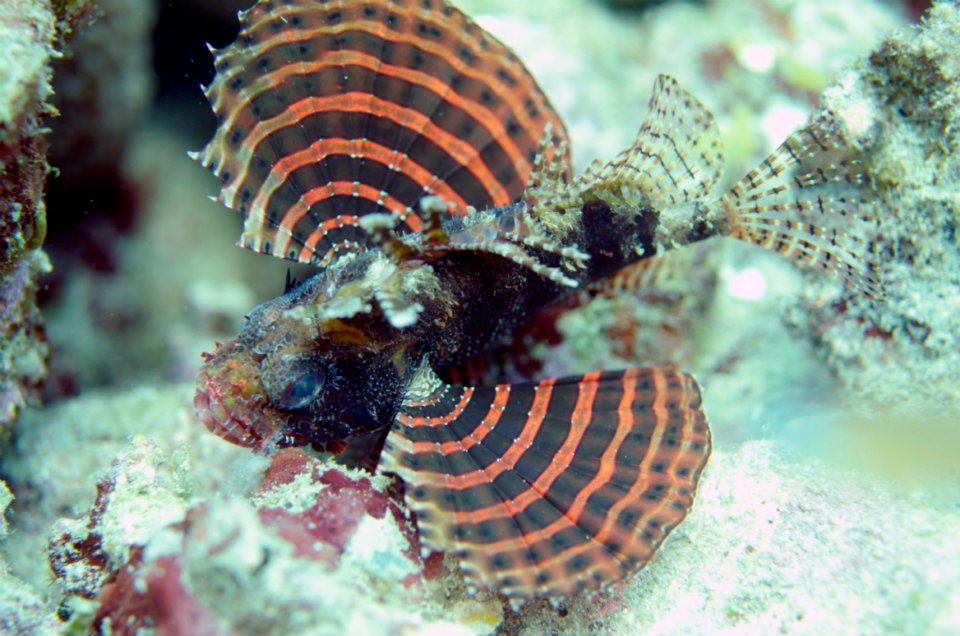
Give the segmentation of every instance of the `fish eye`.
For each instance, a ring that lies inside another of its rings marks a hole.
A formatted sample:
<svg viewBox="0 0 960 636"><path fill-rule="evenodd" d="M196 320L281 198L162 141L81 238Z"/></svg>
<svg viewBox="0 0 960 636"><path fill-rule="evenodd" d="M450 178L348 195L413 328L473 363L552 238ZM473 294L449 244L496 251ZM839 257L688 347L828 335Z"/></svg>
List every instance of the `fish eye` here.
<svg viewBox="0 0 960 636"><path fill-rule="evenodd" d="M318 396L324 385L324 375L321 370L317 369L300 374L285 386L279 397L279 401L285 408L292 409L302 408L310 403Z"/></svg>
<svg viewBox="0 0 960 636"><path fill-rule="evenodd" d="M288 410L303 409L315 401L322 393L329 382L328 369L322 360L314 356L306 356L282 352L272 355L266 354L261 364L261 381L271 403L278 408Z"/></svg>

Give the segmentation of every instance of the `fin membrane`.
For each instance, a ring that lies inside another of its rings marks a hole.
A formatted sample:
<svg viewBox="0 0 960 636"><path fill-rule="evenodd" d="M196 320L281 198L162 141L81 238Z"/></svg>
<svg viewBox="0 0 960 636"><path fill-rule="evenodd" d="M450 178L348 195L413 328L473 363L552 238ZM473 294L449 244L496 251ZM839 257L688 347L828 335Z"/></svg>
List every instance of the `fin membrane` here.
<svg viewBox="0 0 960 636"><path fill-rule="evenodd" d="M235 43L215 53L216 78L205 91L219 122L214 139L195 157L222 180L219 201L244 215L243 246L259 252L323 266L370 245L358 219L374 211L398 216L401 232L422 229L415 205L422 196L437 195L459 213L517 202L530 173L543 129L550 122L556 144L567 138L563 124L528 72L508 49L444 0L370 0L362 3L343 0L262 0L241 15L241 31Z"/></svg>
<svg viewBox="0 0 960 636"><path fill-rule="evenodd" d="M406 401L385 443L381 469L398 474L405 481L407 501L416 513L423 541L431 549L456 552L468 584L498 591L514 599L564 596L600 587L638 571L690 509L697 483L710 451L710 433L700 406L700 392L693 378L668 368L634 368L616 372L593 372L582 376L536 383L477 388L444 385L434 377L429 393Z"/></svg>
<svg viewBox="0 0 960 636"><path fill-rule="evenodd" d="M662 279L668 277L676 277L674 261L670 258L671 253L659 256L649 257L626 266L609 276L591 283L586 289L590 292L610 296L616 296L622 293L633 293L656 285Z"/></svg>
<svg viewBox="0 0 960 636"><path fill-rule="evenodd" d="M864 189L867 179L860 164L837 131L825 120L791 134L757 169L749 173L721 199L733 236L779 253L806 268L836 272L847 286L873 297L882 296L883 292L871 259L871 235L876 232L878 221L871 215L873 207Z"/></svg>
<svg viewBox="0 0 960 636"><path fill-rule="evenodd" d="M671 76L661 75L656 80L647 115L633 144L608 163L594 162L580 178L584 189L605 200L623 201L632 206L647 206L658 210L707 197L720 178L724 161L719 131L712 115L702 103L685 90Z"/></svg>

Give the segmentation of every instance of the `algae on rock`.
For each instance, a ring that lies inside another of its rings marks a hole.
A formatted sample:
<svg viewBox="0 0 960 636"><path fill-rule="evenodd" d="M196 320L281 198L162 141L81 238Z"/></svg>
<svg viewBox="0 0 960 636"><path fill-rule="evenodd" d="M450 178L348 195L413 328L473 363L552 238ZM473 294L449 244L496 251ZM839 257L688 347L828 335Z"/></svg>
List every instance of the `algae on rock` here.
<svg viewBox="0 0 960 636"><path fill-rule="evenodd" d="M880 412L895 404L900 414L938 411L937 418L955 419L960 410L960 151L960 11L953 2L940 2L928 14L924 22L885 39L871 55L854 66L823 98L823 107L839 115L853 141L863 149L866 166L879 194L878 210L883 232L875 250L887 296L875 302L859 297L840 297L812 287L787 316L799 333L812 335L823 357L862 409Z"/></svg>
<svg viewBox="0 0 960 636"><path fill-rule="evenodd" d="M37 277L49 269L49 264L39 248L45 236L46 224L43 189L48 168L42 118L50 113L51 77L50 62L54 56L55 20L48 3L17 0L0 5L0 78L0 432L4 432L23 406L38 400L40 384L46 376L47 346L41 317L36 305Z"/></svg>

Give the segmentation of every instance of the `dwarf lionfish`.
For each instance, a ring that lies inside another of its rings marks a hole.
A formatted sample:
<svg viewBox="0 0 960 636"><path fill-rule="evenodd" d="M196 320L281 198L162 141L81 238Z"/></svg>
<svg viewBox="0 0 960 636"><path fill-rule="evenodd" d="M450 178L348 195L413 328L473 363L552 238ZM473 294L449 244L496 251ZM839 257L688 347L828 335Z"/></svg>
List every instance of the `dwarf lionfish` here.
<svg viewBox="0 0 960 636"><path fill-rule="evenodd" d="M864 219L863 174L832 123L823 119L794 134L723 197L710 196L723 164L719 133L710 112L670 77L657 78L648 114L634 143L611 162L598 161L572 178L564 125L527 70L509 49L443 0L262 0L241 15L238 40L215 54L216 77L205 91L219 122L215 137L196 158L223 182L218 201L243 215L241 246L255 251L316 266L318 273L251 311L238 338L205 355L195 402L199 417L211 430L232 442L259 449L310 444L321 450L342 451L348 439L380 430L385 437L379 469L400 476L426 548L456 553L469 586L495 590L512 599L565 596L620 580L641 569L689 510L712 443L694 378L666 367L591 372L577 377L491 386L454 386L439 379L444 372L484 351L544 307L587 285L646 278L637 274L659 261L661 249L726 234L763 246L807 266L837 272L848 286L870 294L878 292L864 237L850 230Z"/></svg>

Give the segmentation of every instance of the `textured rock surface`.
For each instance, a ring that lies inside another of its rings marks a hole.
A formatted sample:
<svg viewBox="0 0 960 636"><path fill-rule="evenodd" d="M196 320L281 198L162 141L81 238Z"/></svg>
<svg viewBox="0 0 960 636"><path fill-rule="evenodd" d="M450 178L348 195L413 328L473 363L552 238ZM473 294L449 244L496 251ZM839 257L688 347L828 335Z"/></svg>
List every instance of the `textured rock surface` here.
<svg viewBox="0 0 960 636"><path fill-rule="evenodd" d="M41 386L47 374L47 359L48 351L42 317L36 305L37 278L50 269L45 254L37 248L21 258L6 275L0 277L0 433L6 433L6 429L25 405L34 404L38 401Z"/></svg>
<svg viewBox="0 0 960 636"><path fill-rule="evenodd" d="M46 215L42 190L47 171L43 116L50 114L50 62L54 54L55 18L46 2L13 1L0 5L0 50L5 51L0 61L0 433L4 433L21 408L37 400L40 383L46 375L47 348L41 317L36 307L37 277L49 269L45 256L39 250L46 231Z"/></svg>
<svg viewBox="0 0 960 636"><path fill-rule="evenodd" d="M896 405L896 413L912 420L933 423L956 422L960 409L960 252L960 107L960 16L954 3L941 2L922 26L907 29L884 40L874 53L854 66L824 98L824 105L841 115L855 139L864 148L868 167L877 185L884 227L883 240L876 247L887 294L882 302L871 304L860 298L842 298L819 287L812 287L789 315L799 332L813 336L821 354L853 396L870 412L883 412Z"/></svg>
<svg viewBox="0 0 960 636"><path fill-rule="evenodd" d="M411 525L390 496L391 480L338 469L296 450L279 454L269 466L207 434L190 418L177 415L190 391L185 387L102 396L32 413L19 424L48 452L24 452L22 462L3 466L24 499L12 513L18 532L3 543L14 573L32 584L8 576L4 581L23 599L17 614L50 624L58 607L72 627L126 623L163 625L163 633L183 634L183 620L237 634L348 633L384 624L399 633L433 634L523 633L794 633L845 632L855 628L873 632L951 634L960 617L950 599L960 594L960 563L954 557L953 539L960 530L960 519L952 504L960 494L955 485L932 489L924 481L901 486L868 472L833 466L806 456L786 457L789 442L724 443L711 460L693 513L641 575L594 599L575 599L561 608L534 601L517 613L497 599L467 596L453 560L420 559ZM45 529L53 526L51 550L63 590L75 593L59 606L59 596L45 602L35 591L50 585L50 573L41 567L46 552ZM51 457L69 446L80 463L50 462ZM113 467L90 470L111 458ZM98 423L79 431L78 423Z"/></svg>

